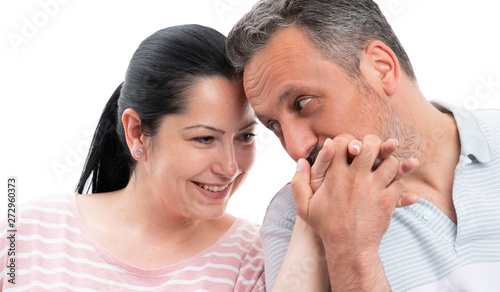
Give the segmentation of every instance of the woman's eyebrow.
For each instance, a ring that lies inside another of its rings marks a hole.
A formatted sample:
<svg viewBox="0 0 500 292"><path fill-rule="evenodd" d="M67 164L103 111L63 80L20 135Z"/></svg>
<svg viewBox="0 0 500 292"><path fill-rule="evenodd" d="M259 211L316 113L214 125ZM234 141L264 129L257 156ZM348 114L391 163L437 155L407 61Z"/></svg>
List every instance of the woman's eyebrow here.
<svg viewBox="0 0 500 292"><path fill-rule="evenodd" d="M205 128L209 130L211 130L217 132L221 134L225 134L225 131L224 131L220 129L214 128L214 127L202 124L199 124L195 125L183 128L183 130L187 130L197 128Z"/></svg>
<svg viewBox="0 0 500 292"><path fill-rule="evenodd" d="M182 130L188 130L198 128L203 128L217 132L221 134L225 134L225 131L220 129L215 128L211 126L203 124L196 124L198 125L194 125L183 128ZM238 130L240 131L244 130L258 123L255 121L253 121L248 124L240 129Z"/></svg>
<svg viewBox="0 0 500 292"><path fill-rule="evenodd" d="M244 130L258 123L255 121L253 121L251 122L247 125L240 129L238 130L240 131Z"/></svg>

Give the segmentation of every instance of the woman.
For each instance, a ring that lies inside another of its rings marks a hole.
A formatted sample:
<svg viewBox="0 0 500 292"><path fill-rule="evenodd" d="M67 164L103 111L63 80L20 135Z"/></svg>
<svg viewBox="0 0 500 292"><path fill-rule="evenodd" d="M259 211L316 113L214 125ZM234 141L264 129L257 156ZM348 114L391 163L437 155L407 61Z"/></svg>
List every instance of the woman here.
<svg viewBox="0 0 500 292"><path fill-rule="evenodd" d="M130 62L125 78L106 105L93 138L89 155L77 188L79 194L45 199L26 205L19 223L15 245L15 257L8 253L7 230L2 234L4 267L14 259L17 268L10 278L8 267L4 268L3 287L24 290L46 289L132 291L264 291L263 256L257 227L253 224L225 213L227 201L244 180L253 162L255 149L253 137L256 124L255 116L245 98L240 76L236 75L226 59L224 45L225 37L212 29L197 25L185 25L160 30L142 42ZM80 195L90 188L92 195Z"/></svg>

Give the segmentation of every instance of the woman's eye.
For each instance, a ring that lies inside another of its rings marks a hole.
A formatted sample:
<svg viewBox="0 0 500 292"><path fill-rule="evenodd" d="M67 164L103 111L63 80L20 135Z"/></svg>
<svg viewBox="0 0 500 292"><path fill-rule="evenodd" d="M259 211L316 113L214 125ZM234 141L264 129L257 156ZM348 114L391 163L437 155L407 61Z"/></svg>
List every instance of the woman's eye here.
<svg viewBox="0 0 500 292"><path fill-rule="evenodd" d="M297 107L300 111L301 110L306 106L308 102L312 100L312 98L307 98L303 99L297 102Z"/></svg>
<svg viewBox="0 0 500 292"><path fill-rule="evenodd" d="M195 141L202 144L210 144L214 139L214 137L209 136L205 136L203 137L197 137L193 139Z"/></svg>
<svg viewBox="0 0 500 292"><path fill-rule="evenodd" d="M256 135L253 133L246 133L242 135L241 135L239 140L240 140L246 143L250 143L253 142L254 138Z"/></svg>
<svg viewBox="0 0 500 292"><path fill-rule="evenodd" d="M272 132L276 133L280 131L281 129L280 125L279 123L275 121L272 121L268 123L267 126Z"/></svg>

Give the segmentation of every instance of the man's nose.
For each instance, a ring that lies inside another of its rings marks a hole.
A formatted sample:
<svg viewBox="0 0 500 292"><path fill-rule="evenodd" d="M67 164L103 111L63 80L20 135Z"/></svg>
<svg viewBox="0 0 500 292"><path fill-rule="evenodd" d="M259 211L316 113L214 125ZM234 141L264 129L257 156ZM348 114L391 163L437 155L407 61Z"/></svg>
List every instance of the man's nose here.
<svg viewBox="0 0 500 292"><path fill-rule="evenodd" d="M283 134L283 139L282 144L285 149L289 155L294 161L298 161L299 158L307 158L316 151L318 139L311 130L302 128L288 128L282 128Z"/></svg>

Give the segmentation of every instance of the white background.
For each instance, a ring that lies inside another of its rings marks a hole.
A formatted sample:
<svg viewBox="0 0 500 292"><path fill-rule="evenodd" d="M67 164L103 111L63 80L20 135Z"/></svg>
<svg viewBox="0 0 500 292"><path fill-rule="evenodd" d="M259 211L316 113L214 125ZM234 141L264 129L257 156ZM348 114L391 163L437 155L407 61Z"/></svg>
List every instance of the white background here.
<svg viewBox="0 0 500 292"><path fill-rule="evenodd" d="M18 176L18 199L20 203L47 194L73 192L82 169L92 134L105 103L122 80L130 58L141 41L159 29L177 24L196 23L213 27L226 35L238 19L252 7L254 0L164 0L134 1L25 0L21 1L1 1L0 6L0 89L1 107L0 180L4 181L0 197L0 214L5 214L7 202L7 176ZM438 99L469 107L500 107L500 53L499 48L500 2L488 0L467 1L457 0L379 0L379 5L395 30L413 63L421 89L428 99ZM257 141L257 159L247 181L232 198L228 210L232 214L260 223L271 198L293 176L295 164L285 153L276 139L266 130L259 127Z"/></svg>

